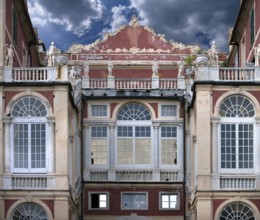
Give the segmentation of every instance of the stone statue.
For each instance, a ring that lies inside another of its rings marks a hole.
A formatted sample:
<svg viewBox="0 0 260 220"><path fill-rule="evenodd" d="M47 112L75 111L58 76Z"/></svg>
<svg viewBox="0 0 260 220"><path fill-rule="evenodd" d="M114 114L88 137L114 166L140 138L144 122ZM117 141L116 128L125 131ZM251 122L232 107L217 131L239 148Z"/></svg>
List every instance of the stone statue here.
<svg viewBox="0 0 260 220"><path fill-rule="evenodd" d="M216 66L218 65L218 53L216 47L217 49L216 43L215 45L215 41L213 41L212 44L211 48L209 49L208 54L210 59L211 65Z"/></svg>
<svg viewBox="0 0 260 220"><path fill-rule="evenodd" d="M89 76L89 64L86 60L83 65L84 75L85 76Z"/></svg>
<svg viewBox="0 0 260 220"><path fill-rule="evenodd" d="M113 64L111 60L111 58L108 63L108 75L111 76L112 76Z"/></svg>
<svg viewBox="0 0 260 220"><path fill-rule="evenodd" d="M10 44L8 48L8 44L6 47L6 59L5 57L6 62L6 66L12 67L13 65L14 52L12 44Z"/></svg>
<svg viewBox="0 0 260 220"><path fill-rule="evenodd" d="M254 48L255 50L255 66L259 66L260 52L260 44L258 44L258 46Z"/></svg>
<svg viewBox="0 0 260 220"><path fill-rule="evenodd" d="M156 58L153 62L152 68L153 76L158 76L158 72L159 66L157 61Z"/></svg>
<svg viewBox="0 0 260 220"><path fill-rule="evenodd" d="M183 59L181 56L180 66L179 64L178 71L178 76L179 78L182 74L183 76L184 64Z"/></svg>
<svg viewBox="0 0 260 220"><path fill-rule="evenodd" d="M47 52L48 62L48 66L54 66L54 59L55 59L54 55L55 49L54 42L51 42L51 44Z"/></svg>

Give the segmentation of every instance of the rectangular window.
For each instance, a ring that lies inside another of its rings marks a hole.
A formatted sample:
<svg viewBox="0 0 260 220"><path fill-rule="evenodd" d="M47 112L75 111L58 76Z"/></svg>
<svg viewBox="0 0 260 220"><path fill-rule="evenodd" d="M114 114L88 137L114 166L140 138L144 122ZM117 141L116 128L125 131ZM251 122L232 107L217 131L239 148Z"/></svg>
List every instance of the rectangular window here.
<svg viewBox="0 0 260 220"><path fill-rule="evenodd" d="M177 193L173 194L175 193L160 193L160 209L168 209L166 210L170 209L174 210L175 209L179 209L179 197Z"/></svg>
<svg viewBox="0 0 260 220"><path fill-rule="evenodd" d="M148 208L148 198L147 193L141 192L139 193L122 193L121 197L121 208L125 210L147 210Z"/></svg>
<svg viewBox="0 0 260 220"><path fill-rule="evenodd" d="M253 157L253 143L254 139L253 134L253 124L221 124L221 168L226 169L249 169L253 168L254 164Z"/></svg>
<svg viewBox="0 0 260 220"><path fill-rule="evenodd" d="M161 127L161 163L165 165L168 164L177 164L177 127L169 126L171 127Z"/></svg>
<svg viewBox="0 0 260 220"><path fill-rule="evenodd" d="M97 193L92 192L90 193L89 194L89 208L92 209L107 209L109 208L108 199L108 193Z"/></svg>
<svg viewBox="0 0 260 220"><path fill-rule="evenodd" d="M27 172L36 172L41 171L45 171L46 163L46 127L44 123L30 124L24 124L20 123L18 124L14 124L14 135L13 139L14 153L14 167L16 171Z"/></svg>
<svg viewBox="0 0 260 220"><path fill-rule="evenodd" d="M250 40L251 46L253 46L255 38L255 14L254 7L251 12L250 19Z"/></svg>
<svg viewBox="0 0 260 220"><path fill-rule="evenodd" d="M14 45L17 45L17 26L18 22L17 19L17 15L15 10L13 7L13 13L11 14L13 14L12 18L13 16L12 25L12 37Z"/></svg>
<svg viewBox="0 0 260 220"><path fill-rule="evenodd" d="M164 117L176 117L177 115L177 106L175 105L161 105L161 116Z"/></svg>
<svg viewBox="0 0 260 220"><path fill-rule="evenodd" d="M92 117L107 117L107 105L91 105L91 113Z"/></svg>
<svg viewBox="0 0 260 220"><path fill-rule="evenodd" d="M91 164L107 164L107 157L108 151L107 153L108 143L107 127L105 126L94 126L92 127L91 128Z"/></svg>
<svg viewBox="0 0 260 220"><path fill-rule="evenodd" d="M119 165L120 164L149 164L151 160L151 130L150 126L118 126L117 134L118 138L117 143L118 152L118 157L117 157Z"/></svg>

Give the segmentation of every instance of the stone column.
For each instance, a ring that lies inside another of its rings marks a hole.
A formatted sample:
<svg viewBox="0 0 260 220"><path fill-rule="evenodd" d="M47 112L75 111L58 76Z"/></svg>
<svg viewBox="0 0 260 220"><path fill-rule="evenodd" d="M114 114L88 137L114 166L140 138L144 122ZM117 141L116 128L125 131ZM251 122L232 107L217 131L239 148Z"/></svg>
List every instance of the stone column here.
<svg viewBox="0 0 260 220"><path fill-rule="evenodd" d="M11 138L10 133L11 135L10 129L11 117L5 117L3 120L5 127L5 140L4 144L5 150L4 148L5 152L5 165L4 172L7 173L11 173L11 166L12 168L11 162L12 164L11 159L11 145L10 140Z"/></svg>
<svg viewBox="0 0 260 220"><path fill-rule="evenodd" d="M183 181L184 179L184 162L183 158L184 152L184 147L183 138L184 138L183 134L184 124L182 123L181 122L178 126L178 132L177 141L178 139L177 146L177 163L179 168L178 181Z"/></svg>
<svg viewBox="0 0 260 220"><path fill-rule="evenodd" d="M218 132L219 118L216 117L211 119L211 125L212 135L211 139L212 151L211 157L212 159L212 189L216 190L219 189L219 174L218 169L219 163L218 159L219 157L219 153L218 148L219 150L218 141Z"/></svg>
<svg viewBox="0 0 260 220"><path fill-rule="evenodd" d="M115 132L115 123L110 123L109 126L109 144L108 151L109 159L108 157L109 162L108 179L110 181L115 181L116 179L115 161L116 161L115 155L116 155L115 138L116 137Z"/></svg>
<svg viewBox="0 0 260 220"><path fill-rule="evenodd" d="M83 126L83 177L85 181L89 181L90 179L90 173L91 155L91 151L88 146L90 141L90 131L89 133L90 128L88 124L86 123L84 123Z"/></svg>
<svg viewBox="0 0 260 220"><path fill-rule="evenodd" d="M153 150L152 148L153 168L153 181L160 181L160 151L159 134L159 130L160 124L158 123L154 123L153 126L153 136L152 140L153 140L152 146Z"/></svg>
<svg viewBox="0 0 260 220"><path fill-rule="evenodd" d="M47 117L47 121L48 125L47 134L48 138L47 139L47 146L49 146L48 153L49 157L48 164L49 164L48 171L50 173L54 173L55 171L55 165L54 167L55 161L54 162L55 154L55 128L54 124L55 122L55 118L53 117Z"/></svg>

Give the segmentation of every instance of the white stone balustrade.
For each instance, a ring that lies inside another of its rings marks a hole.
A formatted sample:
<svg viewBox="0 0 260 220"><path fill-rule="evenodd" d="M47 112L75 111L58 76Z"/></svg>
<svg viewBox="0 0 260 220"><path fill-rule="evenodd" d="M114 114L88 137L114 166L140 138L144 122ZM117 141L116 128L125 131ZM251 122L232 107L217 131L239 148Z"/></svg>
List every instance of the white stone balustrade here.
<svg viewBox="0 0 260 220"><path fill-rule="evenodd" d="M114 179L109 178L109 181L124 182L136 182L134 181L141 182L147 182L145 181L154 182L159 182L157 181L164 182L179 182L182 176L178 171L169 171L161 170L159 173L159 179L158 177L157 179L152 170L116 170L115 173ZM98 181L102 182L103 181L108 181L108 170L91 170L89 174L85 176L85 180L88 181L94 181L92 182Z"/></svg>
<svg viewBox="0 0 260 220"><path fill-rule="evenodd" d="M220 177L220 189L223 190L254 190L256 187L256 182L255 177L230 177L226 176L228 177Z"/></svg>
<svg viewBox="0 0 260 220"><path fill-rule="evenodd" d="M30 82L49 81L54 81L56 78L56 68L54 67L31 68L25 67L19 68L5 67L4 70L3 82Z"/></svg>

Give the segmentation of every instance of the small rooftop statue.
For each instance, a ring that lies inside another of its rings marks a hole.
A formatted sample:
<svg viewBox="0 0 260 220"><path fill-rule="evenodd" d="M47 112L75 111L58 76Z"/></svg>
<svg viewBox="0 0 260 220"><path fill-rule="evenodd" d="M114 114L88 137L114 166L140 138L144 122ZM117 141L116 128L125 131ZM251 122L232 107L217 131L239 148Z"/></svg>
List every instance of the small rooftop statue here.
<svg viewBox="0 0 260 220"><path fill-rule="evenodd" d="M108 64L108 75L111 76L112 76L113 64L111 60L112 59L109 59Z"/></svg>
<svg viewBox="0 0 260 220"><path fill-rule="evenodd" d="M158 74L159 66L157 61L156 58L153 62L152 67L153 76L158 76Z"/></svg>
<svg viewBox="0 0 260 220"><path fill-rule="evenodd" d="M54 56L55 51L56 47L54 46L54 42L51 42L51 44L47 52L48 62L48 66L54 66L55 57Z"/></svg>
<svg viewBox="0 0 260 220"><path fill-rule="evenodd" d="M216 66L218 65L218 54L217 47L215 43L215 41L213 41L212 44L211 48L208 50L208 53L211 65Z"/></svg>
<svg viewBox="0 0 260 220"><path fill-rule="evenodd" d="M260 44L258 44L258 46L254 48L255 50L255 66L259 66L260 52Z"/></svg>
<svg viewBox="0 0 260 220"><path fill-rule="evenodd" d="M12 67L13 65L14 53L12 44L9 45L9 48L7 43L6 48L6 53L5 62L6 66Z"/></svg>

